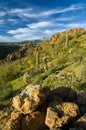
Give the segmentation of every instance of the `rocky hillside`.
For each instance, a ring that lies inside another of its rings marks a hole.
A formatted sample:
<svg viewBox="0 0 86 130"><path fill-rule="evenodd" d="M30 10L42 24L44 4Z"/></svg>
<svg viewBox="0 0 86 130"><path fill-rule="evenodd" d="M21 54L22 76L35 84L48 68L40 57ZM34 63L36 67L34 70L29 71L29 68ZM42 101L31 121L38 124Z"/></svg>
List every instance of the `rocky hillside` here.
<svg viewBox="0 0 86 130"><path fill-rule="evenodd" d="M82 28L74 28L76 29L71 29L64 32L58 33L51 36L50 41L51 44L59 44L61 42L65 42L67 37L67 40L71 40L71 39L80 37L82 34L86 33L84 29Z"/></svg>
<svg viewBox="0 0 86 130"><path fill-rule="evenodd" d="M71 29L64 32L58 33L51 36L50 40L42 42L39 44L24 46L24 45L17 51L12 52L10 55L10 59L8 54L8 60L0 62L0 118L0 124L6 124L6 128L4 128L4 125L1 126L1 130L7 129L10 130L11 128L19 130L21 126L20 122L24 122L21 130L25 128L25 130L31 129L32 130L41 130L41 124L44 128L46 123L46 129L53 129L53 127L61 129L73 128L79 129L80 127L84 130L86 123L80 120L85 120L85 116L86 98L85 99L86 89L86 30L79 28L76 29ZM44 87L47 86L45 92L45 88L40 95L38 91L38 87L36 93L33 87L35 85ZM74 125L77 121L83 122L83 126L78 124ZM23 50L24 51L23 56L19 56ZM25 89L27 85L30 85L29 88ZM40 111L43 107L44 113ZM31 124L34 124L33 129ZM53 41L52 39L55 39L56 36L56 40ZM36 126L37 123L40 126ZM13 102L13 108L12 105L12 100ZM42 100L40 99L42 95ZM67 105L67 110L66 108Z"/></svg>

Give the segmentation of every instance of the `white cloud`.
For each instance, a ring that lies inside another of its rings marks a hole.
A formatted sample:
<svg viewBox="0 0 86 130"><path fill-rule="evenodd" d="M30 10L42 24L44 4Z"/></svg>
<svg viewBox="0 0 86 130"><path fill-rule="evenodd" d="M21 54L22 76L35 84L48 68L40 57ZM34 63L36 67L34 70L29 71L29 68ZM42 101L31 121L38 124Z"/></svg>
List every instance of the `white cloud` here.
<svg viewBox="0 0 86 130"><path fill-rule="evenodd" d="M5 21L4 20L0 20L0 24L4 24Z"/></svg>
<svg viewBox="0 0 86 130"><path fill-rule="evenodd" d="M29 34L29 35L35 35L36 33L39 33L39 36L41 32L45 31L46 30L52 29L57 27L59 28L60 27L62 27L65 24L59 23L53 21L41 21L42 22L32 23L27 25L27 27L24 28L19 28L15 30L8 30L7 33L11 34L11 35L19 35L19 34L23 36L25 36L26 34ZM35 34L34 34L35 33Z"/></svg>
<svg viewBox="0 0 86 130"><path fill-rule="evenodd" d="M36 9L36 12L34 8L28 8L24 9L20 8L12 9L8 11L7 10L8 14L9 14L18 16L22 18L27 17L28 18L32 18L45 17L56 14L61 13L65 13L71 11L82 9L86 7L86 5L84 4L76 4L72 5L68 6L70 7L62 8L58 8L50 10L42 11L37 11Z"/></svg>
<svg viewBox="0 0 86 130"><path fill-rule="evenodd" d="M28 17L29 14L31 18L31 13L32 15L31 10L32 12L33 8L14 8L16 9L12 9L7 11L9 15L15 15L21 17L19 18Z"/></svg>
<svg viewBox="0 0 86 130"><path fill-rule="evenodd" d="M19 28L15 30L10 30L6 32L13 35L23 33L27 33L28 32L28 28Z"/></svg>
<svg viewBox="0 0 86 130"><path fill-rule="evenodd" d="M50 36L51 35L55 33L62 32L66 30L64 29L54 29L50 30L45 30L44 33L45 34Z"/></svg>
<svg viewBox="0 0 86 130"><path fill-rule="evenodd" d="M79 22L75 23L74 22L67 24L66 27L71 28L79 28L77 27L85 28L86 30L86 22L78 23Z"/></svg>
<svg viewBox="0 0 86 130"><path fill-rule="evenodd" d="M50 21L43 21L36 23L28 24L28 27L32 29L41 28L49 26L52 24Z"/></svg>
<svg viewBox="0 0 86 130"><path fill-rule="evenodd" d="M6 15L6 12L4 11L0 11L0 17L2 17Z"/></svg>
<svg viewBox="0 0 86 130"><path fill-rule="evenodd" d="M50 21L44 21L40 22L34 23L27 25L27 27L23 28L19 28L15 30L9 30L7 33L11 34L13 37L20 41L28 40L37 39L43 39L43 37L45 34L47 38L48 37L53 34L57 32L62 31L62 29L58 29L58 28L62 26L64 24L58 23L57 23ZM57 29L56 28L57 25Z"/></svg>
<svg viewBox="0 0 86 130"><path fill-rule="evenodd" d="M13 23L14 24L20 22L16 19L11 19L11 18L6 21Z"/></svg>
<svg viewBox="0 0 86 130"><path fill-rule="evenodd" d="M11 8L10 13L23 13L28 12L34 9L32 8L28 8L24 9L18 8L14 8L16 9L12 9Z"/></svg>
<svg viewBox="0 0 86 130"><path fill-rule="evenodd" d="M16 38L5 36L0 35L0 42L14 42L18 41Z"/></svg>
<svg viewBox="0 0 86 130"><path fill-rule="evenodd" d="M56 21L70 21L75 19L77 17L74 16L72 17L59 17L54 20Z"/></svg>

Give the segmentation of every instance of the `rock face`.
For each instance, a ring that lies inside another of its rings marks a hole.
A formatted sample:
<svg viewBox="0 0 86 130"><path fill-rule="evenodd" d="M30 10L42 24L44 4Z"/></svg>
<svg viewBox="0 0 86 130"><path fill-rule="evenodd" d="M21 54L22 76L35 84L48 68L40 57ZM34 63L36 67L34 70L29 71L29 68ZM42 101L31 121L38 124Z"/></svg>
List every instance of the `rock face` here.
<svg viewBox="0 0 86 130"><path fill-rule="evenodd" d="M82 111L78 109L81 109L81 106L84 106L84 108L86 108L84 105L85 105L86 101L85 97L84 99L85 93L85 91L77 95L75 91L70 88L60 87L51 91L49 88L50 87L43 87L39 85L35 85L35 86L30 85L26 87L20 94L13 98L13 105L14 109L12 109L13 111L11 114L11 116L9 116L8 121L4 120L0 121L1 122L5 124L2 128L0 123L0 130L66 130L78 130L83 129L81 130L86 130L86 115L82 116L80 112ZM81 105L80 102L83 98L83 100L85 99L84 104L82 101ZM81 96L82 95L84 96Z"/></svg>
<svg viewBox="0 0 86 130"><path fill-rule="evenodd" d="M48 108L47 107L47 112L45 122L47 126L51 129L55 129L61 127L66 124L67 124L73 119L79 115L79 110L77 105L73 103L65 102L58 104L58 102L52 102L52 105L49 106L53 106Z"/></svg>
<svg viewBox="0 0 86 130"><path fill-rule="evenodd" d="M20 95L17 96L13 98L13 107L19 111L24 114L26 114L30 113L35 110L41 105L44 104L44 103L46 100L48 96L50 91L48 87L45 87L43 88L39 85L32 86L30 85L26 87L26 89L21 92Z"/></svg>

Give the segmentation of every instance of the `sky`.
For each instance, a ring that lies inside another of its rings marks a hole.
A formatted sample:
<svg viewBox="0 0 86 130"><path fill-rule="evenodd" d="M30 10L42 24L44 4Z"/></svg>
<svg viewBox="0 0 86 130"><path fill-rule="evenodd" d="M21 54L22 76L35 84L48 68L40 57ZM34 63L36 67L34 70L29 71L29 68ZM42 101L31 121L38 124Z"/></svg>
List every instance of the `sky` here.
<svg viewBox="0 0 86 130"><path fill-rule="evenodd" d="M78 27L86 29L86 0L0 0L0 42L18 42L22 41L31 40L43 39L43 37L49 38L52 35L56 33L64 31L71 28L76 28Z"/></svg>

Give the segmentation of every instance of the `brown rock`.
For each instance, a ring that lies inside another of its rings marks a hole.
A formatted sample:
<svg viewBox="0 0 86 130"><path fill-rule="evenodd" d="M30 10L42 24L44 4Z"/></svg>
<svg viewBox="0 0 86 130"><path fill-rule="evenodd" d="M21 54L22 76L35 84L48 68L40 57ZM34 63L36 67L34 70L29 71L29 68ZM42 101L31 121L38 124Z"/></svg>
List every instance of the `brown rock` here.
<svg viewBox="0 0 86 130"><path fill-rule="evenodd" d="M60 34L61 33L57 33L57 34L51 36L50 40L50 44L55 44L59 42Z"/></svg>
<svg viewBox="0 0 86 130"><path fill-rule="evenodd" d="M73 37L75 37L79 34L85 31L83 28L76 28L68 30L67 29L68 34Z"/></svg>
<svg viewBox="0 0 86 130"><path fill-rule="evenodd" d="M49 94L50 90L48 87L44 87L43 89L40 85L36 85L34 86L30 85L25 88L27 89L25 89L20 93L21 94L13 98L13 107L15 108L22 113L26 114L30 113L35 110L41 105L44 104Z"/></svg>
<svg viewBox="0 0 86 130"><path fill-rule="evenodd" d="M53 101L52 104L49 104L52 106L47 108L47 112L46 116L45 123L50 129L54 129L55 127L55 129L63 126L66 124L67 124L76 117L77 117L78 113L79 115L79 110L77 105L74 103L64 102L59 104L57 101L57 103Z"/></svg>
<svg viewBox="0 0 86 130"><path fill-rule="evenodd" d="M24 115L23 120L22 118L21 126L22 130L44 130L46 128L45 123L45 113L39 111L35 111L37 112L34 112L30 114Z"/></svg>

